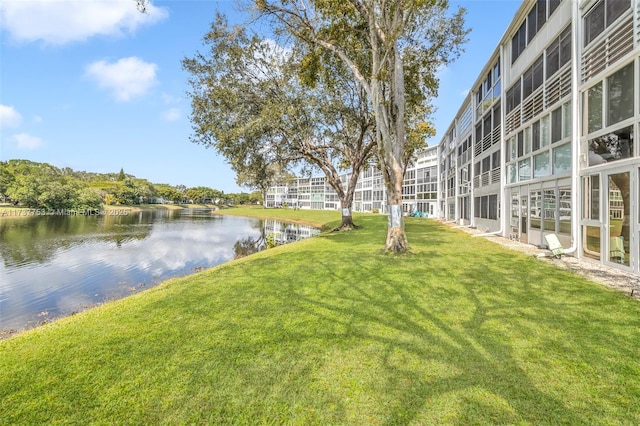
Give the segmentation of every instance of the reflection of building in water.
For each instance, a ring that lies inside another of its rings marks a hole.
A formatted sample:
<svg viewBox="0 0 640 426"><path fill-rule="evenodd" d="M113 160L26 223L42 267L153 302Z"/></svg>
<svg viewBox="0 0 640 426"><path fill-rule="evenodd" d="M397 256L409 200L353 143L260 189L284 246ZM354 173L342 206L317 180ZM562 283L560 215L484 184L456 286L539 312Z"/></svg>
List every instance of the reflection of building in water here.
<svg viewBox="0 0 640 426"><path fill-rule="evenodd" d="M264 219L263 224L264 236L271 236L278 245L296 241L319 234L319 230L305 225L289 223L286 223L270 219Z"/></svg>
<svg viewBox="0 0 640 426"><path fill-rule="evenodd" d="M640 124L640 19L637 0L540 0L523 2L492 53L486 60L470 90L439 142L418 153L407 166L402 195L403 210L408 214L417 210L439 218L461 223L537 245L545 244L545 234L554 233L565 248L575 249L572 254L640 273L640 153L634 137ZM287 204L301 208L340 208L338 200L327 188L323 178L300 178L286 188ZM352 209L357 212L386 212L386 189L382 174L374 167L367 167L359 176ZM349 174L342 176L346 186Z"/></svg>

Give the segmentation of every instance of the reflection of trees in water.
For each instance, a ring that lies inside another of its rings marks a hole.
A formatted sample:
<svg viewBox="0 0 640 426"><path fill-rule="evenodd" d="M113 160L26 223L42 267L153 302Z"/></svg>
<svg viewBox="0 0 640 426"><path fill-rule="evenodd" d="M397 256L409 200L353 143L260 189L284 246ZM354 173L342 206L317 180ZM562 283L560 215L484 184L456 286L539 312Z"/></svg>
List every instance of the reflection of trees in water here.
<svg viewBox="0 0 640 426"><path fill-rule="evenodd" d="M238 240L234 245L233 250L234 248L235 260L255 253L265 248L266 246L264 235L257 238L248 236Z"/></svg>
<svg viewBox="0 0 640 426"><path fill-rule="evenodd" d="M25 218L8 220L0 222L0 254L6 267L38 263L44 263L52 259L57 251L66 250L85 243L89 240L113 243L120 247L126 242L136 240L143 240L149 236L151 232L153 218L146 215L131 214L126 216L37 216Z"/></svg>
<svg viewBox="0 0 640 426"><path fill-rule="evenodd" d="M265 221L260 220L252 227L260 231L259 237L248 236L240 239L235 243L233 249L234 249L235 259L238 259L253 254L266 248L267 244Z"/></svg>

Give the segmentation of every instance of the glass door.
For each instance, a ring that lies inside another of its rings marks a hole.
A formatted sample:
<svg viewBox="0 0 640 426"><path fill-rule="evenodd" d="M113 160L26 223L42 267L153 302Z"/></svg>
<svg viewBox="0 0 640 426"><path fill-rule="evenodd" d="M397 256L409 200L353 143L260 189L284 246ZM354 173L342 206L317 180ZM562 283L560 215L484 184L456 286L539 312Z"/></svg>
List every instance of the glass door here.
<svg viewBox="0 0 640 426"><path fill-rule="evenodd" d="M608 182L607 201L606 205L608 226L608 243L607 260L610 262L630 266L630 214L631 210L630 189L630 172L608 174Z"/></svg>

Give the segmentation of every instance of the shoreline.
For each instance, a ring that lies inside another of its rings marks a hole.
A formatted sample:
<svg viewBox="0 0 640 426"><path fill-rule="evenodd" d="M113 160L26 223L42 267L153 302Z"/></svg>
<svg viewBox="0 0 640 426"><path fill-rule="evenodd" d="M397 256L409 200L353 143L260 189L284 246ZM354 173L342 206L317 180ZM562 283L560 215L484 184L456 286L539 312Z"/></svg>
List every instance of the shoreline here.
<svg viewBox="0 0 640 426"><path fill-rule="evenodd" d="M159 286L171 280L195 275L209 268L197 268L184 275L169 278L149 286L140 287L136 286L135 290L120 297L109 298L103 301L81 306L69 313L62 313L50 317L48 312L40 318L36 318L18 327L0 327L0 341L5 340L29 331L76 315L83 312L91 310L112 302L127 298ZM197 204L175 205L157 204L159 205L122 206L106 206L105 211L117 212L121 215L123 209L132 214L144 211L192 209L211 209L213 214L248 217L263 220L268 219L314 227L324 232L324 225L312 221L300 219L289 219L282 216L274 216L254 214L253 210L258 211L254 208L249 209L245 208L240 211L235 212L233 207L221 210L216 205L205 205ZM37 215L29 215L3 216L2 211L4 206L0 206L0 220L7 218L33 217ZM21 208L16 209L31 210L35 209Z"/></svg>

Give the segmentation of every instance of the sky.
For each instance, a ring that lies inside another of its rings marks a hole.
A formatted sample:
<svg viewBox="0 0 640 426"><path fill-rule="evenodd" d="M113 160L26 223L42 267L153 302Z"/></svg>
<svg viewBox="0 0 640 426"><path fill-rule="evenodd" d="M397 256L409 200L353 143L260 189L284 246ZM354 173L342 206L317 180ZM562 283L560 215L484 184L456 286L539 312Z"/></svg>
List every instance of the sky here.
<svg viewBox="0 0 640 426"><path fill-rule="evenodd" d="M122 168L127 173L154 182L191 187L208 186L228 193L249 192L236 184L234 173L224 159L213 150L191 142L190 103L188 96L188 74L182 70L181 60L204 50L202 39L218 11L226 14L231 24L247 22L248 16L239 12L234 0L193 0L154 1L146 14L139 13L134 0L1 0L0 5L0 160L23 159L97 173L117 173ZM440 88L433 119L438 134L428 144L437 144L453 119L476 78L505 31L521 2L517 0L458 0L451 3L467 8L467 25L472 29L462 57L440 72ZM268 32L267 28L257 27L258 32Z"/></svg>

